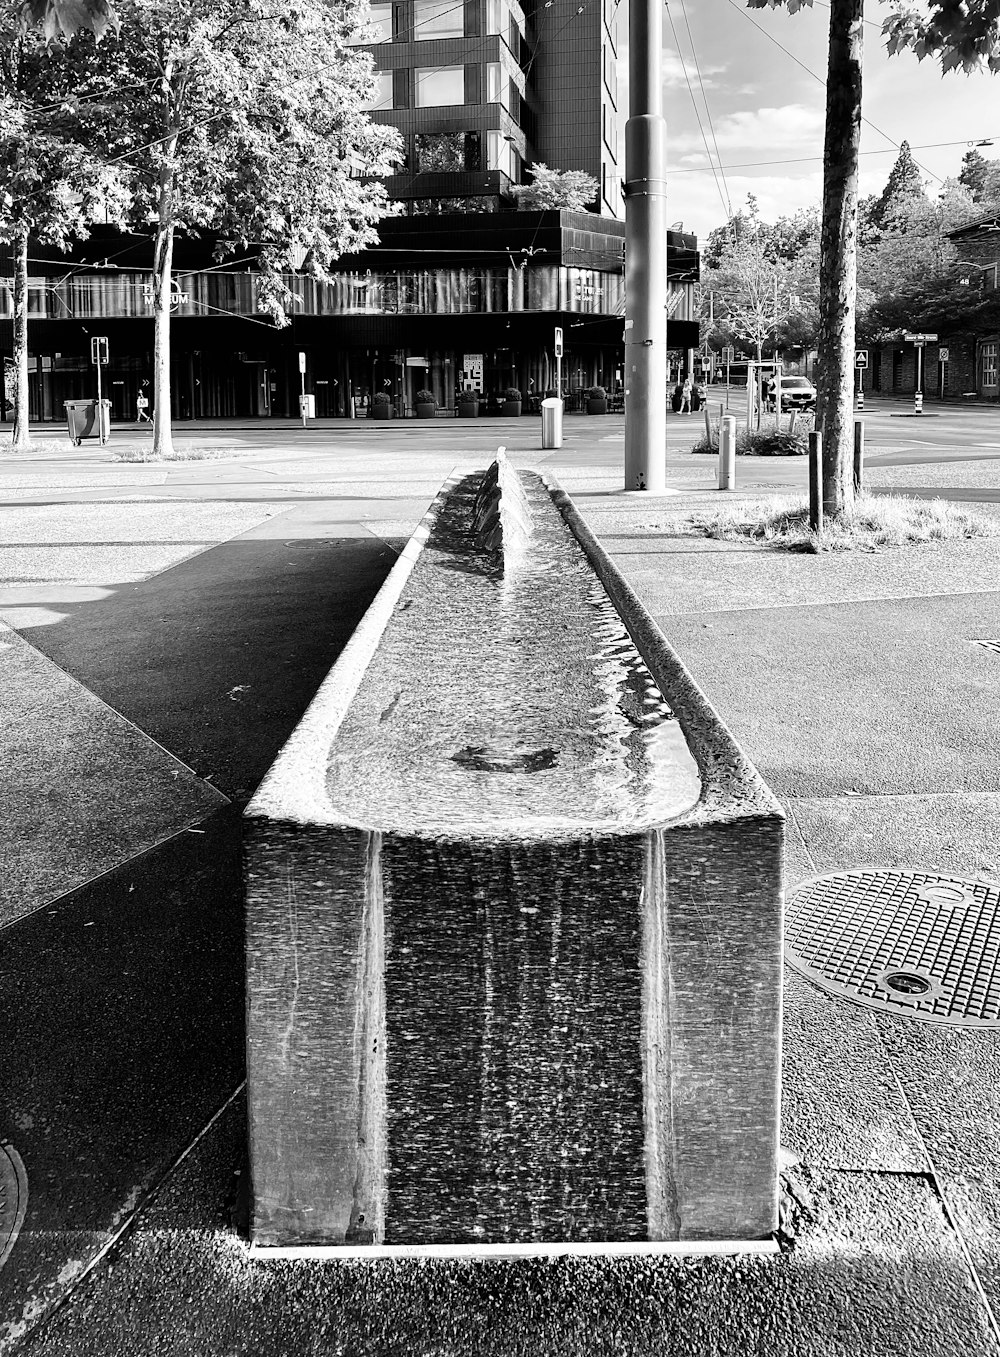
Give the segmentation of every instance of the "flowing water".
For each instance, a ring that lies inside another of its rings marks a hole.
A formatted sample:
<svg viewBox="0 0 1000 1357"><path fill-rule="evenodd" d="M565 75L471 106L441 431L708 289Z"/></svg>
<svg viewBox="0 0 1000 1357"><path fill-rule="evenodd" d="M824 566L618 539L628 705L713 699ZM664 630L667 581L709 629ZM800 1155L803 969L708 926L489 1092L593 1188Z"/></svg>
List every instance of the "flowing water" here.
<svg viewBox="0 0 1000 1357"><path fill-rule="evenodd" d="M472 530L476 494L482 477L467 476L450 495L338 733L328 771L328 792L338 819L345 823L404 833L484 833L501 837L530 837L557 832L629 832L674 818L696 803L700 792L699 772L673 713L636 650L620 617L537 476L521 476L532 520L531 544L506 558L477 546Z"/></svg>

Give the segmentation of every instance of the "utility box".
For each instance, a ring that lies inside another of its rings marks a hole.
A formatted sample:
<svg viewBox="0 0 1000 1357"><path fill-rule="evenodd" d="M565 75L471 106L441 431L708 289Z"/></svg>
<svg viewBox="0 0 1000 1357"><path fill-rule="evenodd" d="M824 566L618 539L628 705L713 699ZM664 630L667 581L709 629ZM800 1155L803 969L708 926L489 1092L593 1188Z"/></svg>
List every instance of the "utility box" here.
<svg viewBox="0 0 1000 1357"><path fill-rule="evenodd" d="M542 429L542 449L559 449L562 444L562 425L563 403L561 399L553 397L549 397L542 400L541 405Z"/></svg>
<svg viewBox="0 0 1000 1357"><path fill-rule="evenodd" d="M66 411L68 434L74 445L79 446L84 438L99 438L101 445L106 444L110 436L110 400L105 399L99 400L65 400L64 405Z"/></svg>
<svg viewBox="0 0 1000 1357"><path fill-rule="evenodd" d="M299 398L300 414L302 418L316 418L315 403L315 395L312 393L303 393Z"/></svg>

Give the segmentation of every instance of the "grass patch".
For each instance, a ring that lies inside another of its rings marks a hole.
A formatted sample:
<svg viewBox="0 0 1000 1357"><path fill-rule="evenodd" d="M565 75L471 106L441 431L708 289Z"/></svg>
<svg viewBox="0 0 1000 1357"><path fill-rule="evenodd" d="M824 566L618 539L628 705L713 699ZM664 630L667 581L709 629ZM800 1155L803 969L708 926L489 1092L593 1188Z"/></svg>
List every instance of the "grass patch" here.
<svg viewBox="0 0 1000 1357"><path fill-rule="evenodd" d="M153 463L210 460L233 455L236 449L232 447L214 447L197 445L185 446L175 446L173 451L165 456L154 454L151 444L144 445L118 446L109 444L113 449L112 461L130 463Z"/></svg>
<svg viewBox="0 0 1000 1357"><path fill-rule="evenodd" d="M61 438L47 438L32 436L30 446L26 451L14 450L11 438L6 438L0 441L0 455L30 456L36 453L69 453L74 450L74 446L67 435Z"/></svg>
<svg viewBox="0 0 1000 1357"><path fill-rule="evenodd" d="M867 551L930 542L1000 536L1000 520L968 511L942 499L924 500L901 496L875 496L864 493L858 497L851 516L825 520L823 534L817 535L810 527L807 501L800 497L742 502L717 511L691 515L691 525L707 537L718 540L748 539L791 551L816 553L827 551Z"/></svg>
<svg viewBox="0 0 1000 1357"><path fill-rule="evenodd" d="M808 435L814 427L814 417L811 413L796 414L793 431L789 431L789 415L782 416L780 429L773 418L763 420L759 429L749 430L740 426L737 431L736 455L761 456L792 456L805 455L808 451ZM692 448L692 453L717 454L719 449L719 420L711 420L711 440L703 434Z"/></svg>

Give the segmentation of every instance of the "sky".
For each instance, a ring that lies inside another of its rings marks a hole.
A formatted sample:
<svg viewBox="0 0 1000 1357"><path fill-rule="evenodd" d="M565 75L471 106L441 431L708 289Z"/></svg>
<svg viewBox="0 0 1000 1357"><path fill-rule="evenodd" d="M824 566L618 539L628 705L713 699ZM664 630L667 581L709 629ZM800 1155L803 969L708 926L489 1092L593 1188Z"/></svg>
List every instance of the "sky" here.
<svg viewBox="0 0 1000 1357"><path fill-rule="evenodd" d="M766 222L821 201L822 159L829 8L818 2L791 15L784 8L748 10L744 0L671 0L663 6L663 53L664 114L667 122L669 218L702 238L728 218L727 203L735 213L753 192ZM957 176L964 153L977 142L995 139L995 147L981 146L984 157L1000 159L1000 75L951 73L943 77L939 63L929 58L920 63L909 51L890 58L880 29L888 7L872 0L866 5L861 193L882 192L902 140L908 140L932 197L940 191L943 178ZM619 53L625 117L627 113L627 43ZM627 33L627 14L621 14L620 30Z"/></svg>

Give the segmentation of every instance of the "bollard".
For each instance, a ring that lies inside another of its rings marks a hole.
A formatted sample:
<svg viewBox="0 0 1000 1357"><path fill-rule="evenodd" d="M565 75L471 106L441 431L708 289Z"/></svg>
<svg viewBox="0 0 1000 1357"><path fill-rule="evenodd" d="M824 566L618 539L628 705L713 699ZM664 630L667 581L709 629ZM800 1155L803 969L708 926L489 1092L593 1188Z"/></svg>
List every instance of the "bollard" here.
<svg viewBox="0 0 1000 1357"><path fill-rule="evenodd" d="M822 433L818 431L809 432L809 502L810 524L812 530L818 534L823 531L822 465Z"/></svg>
<svg viewBox="0 0 1000 1357"><path fill-rule="evenodd" d="M718 486L720 490L735 489L736 420L734 416L724 416L720 423Z"/></svg>
<svg viewBox="0 0 1000 1357"><path fill-rule="evenodd" d="M864 436L864 420L855 420L854 427L854 488L856 494L861 494L863 487Z"/></svg>
<svg viewBox="0 0 1000 1357"><path fill-rule="evenodd" d="M704 407L704 416L706 435L706 440L710 450L712 446L712 434L710 414L708 402L706 401Z"/></svg>
<svg viewBox="0 0 1000 1357"><path fill-rule="evenodd" d="M863 389L859 386L857 393L856 409L860 411L864 411L864 394Z"/></svg>
<svg viewBox="0 0 1000 1357"><path fill-rule="evenodd" d="M921 415L923 407L923 394L919 391L915 393L914 402L915 409L914 411L915 415Z"/></svg>
<svg viewBox="0 0 1000 1357"><path fill-rule="evenodd" d="M557 449L562 447L562 420L563 406L561 398L547 397L541 403L542 427L542 449Z"/></svg>

